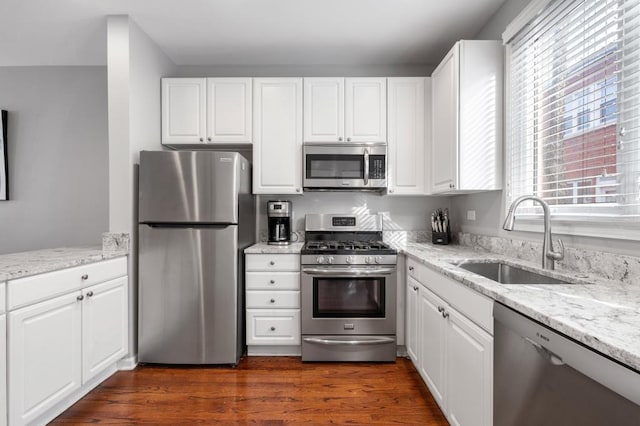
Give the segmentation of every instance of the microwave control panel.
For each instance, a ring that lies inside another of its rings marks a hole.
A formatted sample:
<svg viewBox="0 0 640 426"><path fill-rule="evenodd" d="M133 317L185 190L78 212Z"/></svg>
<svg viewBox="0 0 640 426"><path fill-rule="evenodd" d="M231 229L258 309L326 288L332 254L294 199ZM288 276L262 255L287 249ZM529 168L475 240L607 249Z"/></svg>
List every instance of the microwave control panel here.
<svg viewBox="0 0 640 426"><path fill-rule="evenodd" d="M370 157L369 179L386 179L385 155L371 155Z"/></svg>

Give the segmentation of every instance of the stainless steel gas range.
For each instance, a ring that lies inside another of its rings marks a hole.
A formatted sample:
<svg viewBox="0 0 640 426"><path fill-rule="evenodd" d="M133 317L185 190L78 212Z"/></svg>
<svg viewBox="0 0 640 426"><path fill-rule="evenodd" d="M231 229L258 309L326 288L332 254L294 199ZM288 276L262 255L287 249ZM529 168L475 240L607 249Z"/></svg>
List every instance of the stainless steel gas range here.
<svg viewBox="0 0 640 426"><path fill-rule="evenodd" d="M382 217L375 215L306 214L305 235L306 242L301 253L302 274L301 283L301 297L302 361L396 361L396 273L397 251L382 242Z"/></svg>

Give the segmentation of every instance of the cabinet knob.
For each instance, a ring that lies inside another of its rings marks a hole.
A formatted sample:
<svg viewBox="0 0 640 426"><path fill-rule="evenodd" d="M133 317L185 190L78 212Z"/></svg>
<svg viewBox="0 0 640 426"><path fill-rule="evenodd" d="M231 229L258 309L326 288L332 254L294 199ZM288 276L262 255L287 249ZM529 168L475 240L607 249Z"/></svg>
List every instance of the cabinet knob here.
<svg viewBox="0 0 640 426"><path fill-rule="evenodd" d="M412 266L411 265L408 269L410 270L408 271L414 271L414 267Z"/></svg>
<svg viewBox="0 0 640 426"><path fill-rule="evenodd" d="M455 184L449 184L450 189L451 188L455 188Z"/></svg>
<svg viewBox="0 0 640 426"><path fill-rule="evenodd" d="M84 282L85 281L88 279L88 274L85 274L81 276L81 278Z"/></svg>
<svg viewBox="0 0 640 426"><path fill-rule="evenodd" d="M84 298L84 296L82 295L80 295L76 297L77 301L82 301Z"/></svg>
<svg viewBox="0 0 640 426"><path fill-rule="evenodd" d="M271 279L273 280L270 280L270 284L275 284L275 280Z"/></svg>
<svg viewBox="0 0 640 426"><path fill-rule="evenodd" d="M443 311L442 314L443 318L445 318L445 319L449 317L449 313L448 313L445 311Z"/></svg>
<svg viewBox="0 0 640 426"><path fill-rule="evenodd" d="M204 139L201 137L199 139L200 142L203 142Z"/></svg>
<svg viewBox="0 0 640 426"><path fill-rule="evenodd" d="M389 190L389 193L393 193L394 191L391 187Z"/></svg>
<svg viewBox="0 0 640 426"><path fill-rule="evenodd" d="M413 289L414 291L418 291L418 287L416 286L414 286Z"/></svg>
<svg viewBox="0 0 640 426"><path fill-rule="evenodd" d="M301 192L301 189L300 188L296 188L296 192L299 192L297 193Z"/></svg>
<svg viewBox="0 0 640 426"><path fill-rule="evenodd" d="M213 140L211 139L213 138L209 137L206 139L210 142Z"/></svg>
<svg viewBox="0 0 640 426"><path fill-rule="evenodd" d="M87 294L87 297L92 297L94 295L93 291L89 291Z"/></svg>
<svg viewBox="0 0 640 426"><path fill-rule="evenodd" d="M275 331L277 329L273 326L271 326L270 329L271 331Z"/></svg>
<svg viewBox="0 0 640 426"><path fill-rule="evenodd" d="M442 313L444 310L445 309L441 306L439 306L437 307L438 311L438 312Z"/></svg>
<svg viewBox="0 0 640 426"><path fill-rule="evenodd" d="M270 299L270 303L273 303L271 304L275 303L275 299Z"/></svg>
<svg viewBox="0 0 640 426"><path fill-rule="evenodd" d="M271 266L275 265L275 262L274 261L270 261L269 263Z"/></svg>
<svg viewBox="0 0 640 426"><path fill-rule="evenodd" d="M343 141L343 139L344 138L340 137L339 136L338 141Z"/></svg>
<svg viewBox="0 0 640 426"><path fill-rule="evenodd" d="M351 140L350 136L349 138L348 136L347 141L350 142Z"/></svg>

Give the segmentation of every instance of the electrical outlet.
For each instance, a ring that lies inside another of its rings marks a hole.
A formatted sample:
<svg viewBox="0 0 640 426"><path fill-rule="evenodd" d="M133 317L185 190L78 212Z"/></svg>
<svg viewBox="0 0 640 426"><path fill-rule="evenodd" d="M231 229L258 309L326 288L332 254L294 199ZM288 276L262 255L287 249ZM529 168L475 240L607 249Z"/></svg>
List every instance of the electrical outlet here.
<svg viewBox="0 0 640 426"><path fill-rule="evenodd" d="M471 221L475 221L476 219L476 211L474 210L467 210L467 220Z"/></svg>

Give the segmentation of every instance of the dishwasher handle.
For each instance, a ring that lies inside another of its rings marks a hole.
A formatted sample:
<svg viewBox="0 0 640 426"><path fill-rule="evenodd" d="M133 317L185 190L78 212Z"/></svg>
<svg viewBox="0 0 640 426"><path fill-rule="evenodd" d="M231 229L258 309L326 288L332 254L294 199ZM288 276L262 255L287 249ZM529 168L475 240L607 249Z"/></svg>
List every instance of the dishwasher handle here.
<svg viewBox="0 0 640 426"><path fill-rule="evenodd" d="M542 345L538 343L527 337L525 337L524 340L531 344L535 348L539 355L552 364L556 366L561 366L566 364L562 359L562 358L552 352Z"/></svg>

